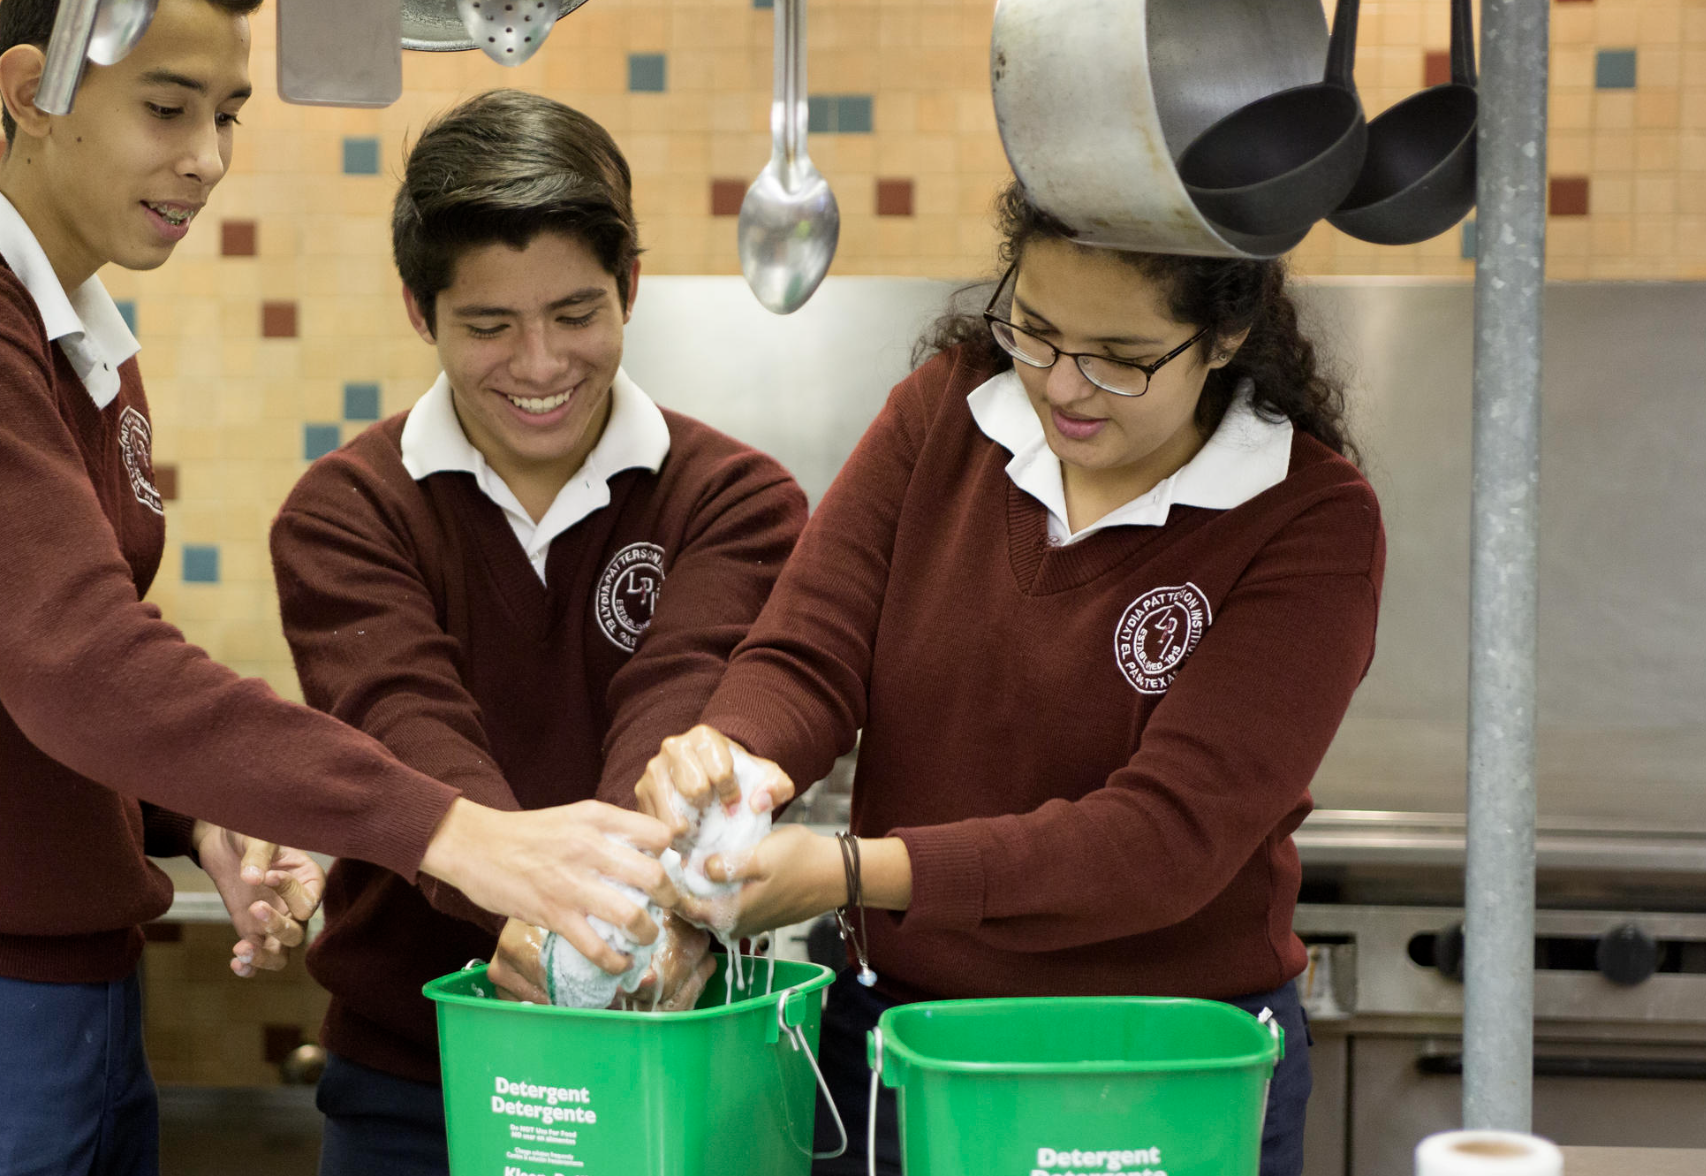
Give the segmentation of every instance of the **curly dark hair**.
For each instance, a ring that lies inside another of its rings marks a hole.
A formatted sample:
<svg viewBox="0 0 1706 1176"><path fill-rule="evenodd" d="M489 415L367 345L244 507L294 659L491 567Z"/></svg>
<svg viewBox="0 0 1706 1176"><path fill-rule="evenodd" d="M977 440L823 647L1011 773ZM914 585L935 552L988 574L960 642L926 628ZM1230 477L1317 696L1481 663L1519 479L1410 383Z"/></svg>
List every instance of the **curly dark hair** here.
<svg viewBox="0 0 1706 1176"><path fill-rule="evenodd" d="M1167 291L1169 313L1178 323L1209 328L1200 346L1207 352L1221 340L1249 333L1229 363L1208 373L1196 411L1197 426L1206 438L1217 427L1245 377L1253 381L1255 409L1272 420L1287 419L1297 428L1355 462L1359 456L1345 426L1344 385L1319 368L1314 344L1300 332L1296 307L1288 291L1287 269L1282 261L1214 258L1143 252L1119 252L1119 256ZM997 223L1003 238L998 255L1003 268L1017 261L1034 240L1075 240L1071 228L1029 202L1020 183L1013 181L1002 192L996 202ZM1011 359L994 341L981 315L956 306L936 320L914 347L914 366L937 353L962 344L989 367L1011 366Z"/></svg>

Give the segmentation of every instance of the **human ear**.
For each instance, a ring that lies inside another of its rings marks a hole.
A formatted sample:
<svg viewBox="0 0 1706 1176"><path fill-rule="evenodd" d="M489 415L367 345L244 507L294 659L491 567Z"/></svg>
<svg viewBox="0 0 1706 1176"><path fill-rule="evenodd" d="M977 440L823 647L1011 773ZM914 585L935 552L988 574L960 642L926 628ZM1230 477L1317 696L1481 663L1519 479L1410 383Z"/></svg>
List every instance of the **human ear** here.
<svg viewBox="0 0 1706 1176"><path fill-rule="evenodd" d="M625 324L630 321L634 306L637 299L637 291L639 282L641 265L640 261L637 257L632 264L629 277L627 303L623 311L623 320Z"/></svg>
<svg viewBox="0 0 1706 1176"><path fill-rule="evenodd" d="M404 286L402 291L405 307L411 324L425 342L436 345L435 334L413 293L408 287Z"/></svg>
<svg viewBox="0 0 1706 1176"><path fill-rule="evenodd" d="M34 138L45 138L48 133L50 116L38 109L33 102L39 88L45 64L45 57L41 49L33 45L19 44L0 55L0 96L22 133Z"/></svg>
<svg viewBox="0 0 1706 1176"><path fill-rule="evenodd" d="M1235 335L1219 339L1216 346L1211 353L1207 366L1212 369L1220 368L1231 362L1248 337L1250 330L1246 328Z"/></svg>

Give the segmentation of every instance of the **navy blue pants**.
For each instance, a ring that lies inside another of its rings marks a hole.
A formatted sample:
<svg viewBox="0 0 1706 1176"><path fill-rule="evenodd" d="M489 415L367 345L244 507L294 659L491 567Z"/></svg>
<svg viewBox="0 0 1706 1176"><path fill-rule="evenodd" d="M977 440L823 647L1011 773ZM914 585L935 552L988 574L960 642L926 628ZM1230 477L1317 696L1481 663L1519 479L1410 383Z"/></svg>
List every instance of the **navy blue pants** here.
<svg viewBox="0 0 1706 1176"><path fill-rule="evenodd" d="M847 1153L837 1160L818 1160L812 1168L813 1176L865 1176L867 1170L866 1142L870 1073L867 1063L866 1036L892 1002L857 983L852 968L841 971L830 990L820 1038L820 1064L850 1137ZM1270 1088L1259 1176L1298 1176L1302 1173L1304 1117L1312 1081L1309 1065L1307 1024L1294 985L1288 984L1272 992L1226 1002L1258 1015L1265 1006L1273 1010L1285 1034L1285 1056L1277 1067ZM896 1092L884 1086L879 1092L876 1144L877 1171L884 1176L901 1176ZM819 1093L814 1151L831 1151L840 1141Z"/></svg>
<svg viewBox="0 0 1706 1176"><path fill-rule="evenodd" d="M316 1103L324 1118L319 1176L448 1176L449 1167L442 1087L415 1082L371 1069L332 1053L318 1085Z"/></svg>
<svg viewBox="0 0 1706 1176"><path fill-rule="evenodd" d="M81 984L42 983L0 978L0 1176L157 1176L159 1169L158 1099L143 1049L140 986L135 973L121 981Z"/></svg>

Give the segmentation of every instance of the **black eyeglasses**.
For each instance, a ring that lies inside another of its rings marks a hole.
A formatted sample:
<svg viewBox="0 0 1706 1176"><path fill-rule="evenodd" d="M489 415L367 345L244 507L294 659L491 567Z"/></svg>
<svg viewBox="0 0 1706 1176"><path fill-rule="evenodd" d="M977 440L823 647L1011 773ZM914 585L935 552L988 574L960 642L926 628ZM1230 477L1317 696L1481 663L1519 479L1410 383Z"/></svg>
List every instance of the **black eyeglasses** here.
<svg viewBox="0 0 1706 1176"><path fill-rule="evenodd" d="M1207 327L1150 364L1087 353L1064 352L1047 341L997 315L994 310L1017 267L1016 261L1004 274L983 314L998 345L1016 360L1039 369L1050 369L1061 356L1074 360L1081 374L1095 386L1116 395L1127 397L1139 397L1146 393L1153 375L1172 360L1183 354L1209 332Z"/></svg>

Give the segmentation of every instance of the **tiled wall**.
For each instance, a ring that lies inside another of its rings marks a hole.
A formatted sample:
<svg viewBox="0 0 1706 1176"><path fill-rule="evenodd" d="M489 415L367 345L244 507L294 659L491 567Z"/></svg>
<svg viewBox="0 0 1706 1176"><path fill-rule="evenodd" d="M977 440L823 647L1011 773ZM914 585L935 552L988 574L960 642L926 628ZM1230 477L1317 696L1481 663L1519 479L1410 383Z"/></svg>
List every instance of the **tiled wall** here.
<svg viewBox="0 0 1706 1176"><path fill-rule="evenodd" d="M307 976L298 952L285 972L263 972L239 982L229 970L233 937L230 927L195 923L150 925L143 966L146 1045L154 1077L161 1083L200 1085L271 1085L280 1081L279 1063L301 1044L315 1041L329 996Z"/></svg>
<svg viewBox="0 0 1706 1176"><path fill-rule="evenodd" d="M613 131L634 167L648 273L737 273L734 218L747 185L768 157L772 12L763 0L594 0L559 24L536 59L511 72L477 54L405 54L405 97L385 111L303 108L276 100L272 6L255 19L255 98L243 114L234 169L169 266L150 274L104 273L137 328L155 416L156 469L168 506L170 547L152 599L217 657L295 696L294 676L278 628L265 539L269 519L307 464L378 418L408 407L437 372L433 354L407 326L389 258L386 214L407 140L430 115L487 86L541 89L589 112ZM844 219L834 274L980 275L991 266L990 198L1007 175L986 88L992 0L812 0L809 25L812 155L835 188ZM1550 272L1556 278L1706 278L1706 0L1561 0L1553 5ZM188 940L151 944L148 963L163 997L150 1003L153 1058L165 1080L266 1080L292 1026L314 1027L322 1001L299 971L238 985L223 971L229 936L192 928ZM1364 0L1357 77L1370 115L1445 73L1448 0ZM1323 225L1296 252L1303 273L1469 276L1472 224L1418 246L1386 250L1356 242Z"/></svg>

